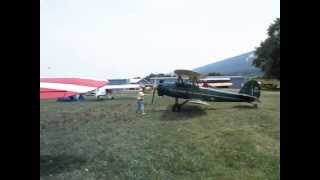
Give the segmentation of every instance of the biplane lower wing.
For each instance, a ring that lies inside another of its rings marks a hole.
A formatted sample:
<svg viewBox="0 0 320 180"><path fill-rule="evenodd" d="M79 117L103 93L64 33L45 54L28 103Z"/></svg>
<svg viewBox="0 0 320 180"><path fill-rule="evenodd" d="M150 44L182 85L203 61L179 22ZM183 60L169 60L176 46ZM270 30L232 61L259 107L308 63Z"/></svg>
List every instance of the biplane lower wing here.
<svg viewBox="0 0 320 180"><path fill-rule="evenodd" d="M210 104L206 102L199 100L190 100L189 103L197 104L209 106Z"/></svg>

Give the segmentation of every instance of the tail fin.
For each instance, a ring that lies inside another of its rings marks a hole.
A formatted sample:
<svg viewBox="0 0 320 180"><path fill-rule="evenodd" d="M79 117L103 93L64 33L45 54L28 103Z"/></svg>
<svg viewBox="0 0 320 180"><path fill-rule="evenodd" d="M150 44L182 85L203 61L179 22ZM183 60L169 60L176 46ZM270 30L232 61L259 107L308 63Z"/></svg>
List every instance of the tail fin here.
<svg viewBox="0 0 320 180"><path fill-rule="evenodd" d="M241 93L256 97L257 98L261 97L260 96L260 93L261 87L259 83L255 80L251 80L247 82L246 82L242 88L240 89L239 93Z"/></svg>

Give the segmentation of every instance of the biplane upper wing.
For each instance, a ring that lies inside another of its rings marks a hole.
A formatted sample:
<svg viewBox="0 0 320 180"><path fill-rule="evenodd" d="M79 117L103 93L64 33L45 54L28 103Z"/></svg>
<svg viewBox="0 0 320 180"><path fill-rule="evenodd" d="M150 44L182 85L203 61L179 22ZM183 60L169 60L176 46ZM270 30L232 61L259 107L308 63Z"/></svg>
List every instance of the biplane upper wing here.
<svg viewBox="0 0 320 180"><path fill-rule="evenodd" d="M72 96L78 94L86 93L93 90L97 89L106 85L108 81L99 79L89 78L67 77L40 77L40 99L45 99L58 98Z"/></svg>
<svg viewBox="0 0 320 180"><path fill-rule="evenodd" d="M183 78L187 77L192 80L200 80L198 79L203 78L207 76L207 75L199 73L194 71L189 70L177 69L179 70L175 70L174 73Z"/></svg>

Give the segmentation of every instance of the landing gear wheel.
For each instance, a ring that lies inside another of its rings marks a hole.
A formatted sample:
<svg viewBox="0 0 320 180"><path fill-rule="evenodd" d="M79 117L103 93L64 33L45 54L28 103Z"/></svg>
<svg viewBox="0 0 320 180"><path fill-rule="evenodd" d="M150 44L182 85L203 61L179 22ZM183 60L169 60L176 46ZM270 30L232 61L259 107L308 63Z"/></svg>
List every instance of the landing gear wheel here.
<svg viewBox="0 0 320 180"><path fill-rule="evenodd" d="M172 108L172 111L175 112L180 112L181 110L181 106L178 104L174 104Z"/></svg>
<svg viewBox="0 0 320 180"><path fill-rule="evenodd" d="M172 112L176 112L177 110L177 105L175 103L172 108Z"/></svg>
<svg viewBox="0 0 320 180"><path fill-rule="evenodd" d="M175 112L176 108L176 106L174 104L172 107L172 112Z"/></svg>
<svg viewBox="0 0 320 180"><path fill-rule="evenodd" d="M258 108L258 104L253 104L254 109L255 108Z"/></svg>
<svg viewBox="0 0 320 180"><path fill-rule="evenodd" d="M181 112L181 106L179 105L177 105L177 112Z"/></svg>

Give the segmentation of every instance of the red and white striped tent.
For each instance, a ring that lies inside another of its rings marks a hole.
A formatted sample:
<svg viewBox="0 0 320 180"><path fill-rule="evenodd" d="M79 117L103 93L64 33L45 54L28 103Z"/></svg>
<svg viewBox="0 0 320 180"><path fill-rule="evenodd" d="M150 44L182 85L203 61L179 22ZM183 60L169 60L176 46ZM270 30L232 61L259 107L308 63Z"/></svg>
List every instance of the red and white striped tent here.
<svg viewBox="0 0 320 180"><path fill-rule="evenodd" d="M40 99L44 99L59 98L71 96L78 94L86 93L102 87L106 85L109 82L106 80L92 78L72 77L40 77Z"/></svg>

